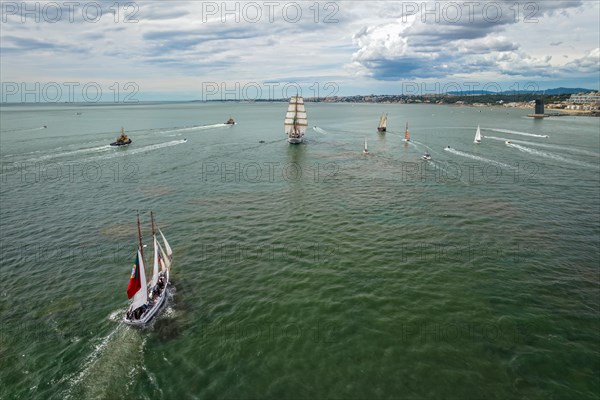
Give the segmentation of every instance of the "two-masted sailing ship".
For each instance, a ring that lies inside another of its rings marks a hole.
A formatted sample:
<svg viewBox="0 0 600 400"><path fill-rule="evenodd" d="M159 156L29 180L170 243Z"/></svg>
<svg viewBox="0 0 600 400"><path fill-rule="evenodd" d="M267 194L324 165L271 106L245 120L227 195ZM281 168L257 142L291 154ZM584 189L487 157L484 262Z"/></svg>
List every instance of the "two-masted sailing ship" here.
<svg viewBox="0 0 600 400"><path fill-rule="evenodd" d="M387 113L382 113L377 130L381 133L385 133L387 129Z"/></svg>
<svg viewBox="0 0 600 400"><path fill-rule="evenodd" d="M284 122L285 132L288 138L287 140L291 144L298 144L303 142L304 136L308 125L307 122L307 116L304 103L302 96L292 96L290 100Z"/></svg>
<svg viewBox="0 0 600 400"><path fill-rule="evenodd" d="M144 264L145 264L139 215L137 216L138 234L138 249L137 254L127 289L128 298L132 300L123 320L127 324L137 326L143 326L151 320L165 302L168 293L170 268L172 264L173 251L160 229L158 231L164 245L164 249L157 239L156 230L154 222L153 213L151 213L153 250L153 271L152 278L149 284L147 283Z"/></svg>

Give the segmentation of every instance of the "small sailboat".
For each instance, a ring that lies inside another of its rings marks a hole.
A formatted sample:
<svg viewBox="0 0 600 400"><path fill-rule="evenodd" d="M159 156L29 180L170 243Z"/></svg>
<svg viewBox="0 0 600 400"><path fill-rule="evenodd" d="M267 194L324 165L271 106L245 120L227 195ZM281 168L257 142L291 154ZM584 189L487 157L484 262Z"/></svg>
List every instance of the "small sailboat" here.
<svg viewBox="0 0 600 400"><path fill-rule="evenodd" d="M387 113L382 113L381 117L380 118L378 128L377 127L378 132L383 133L385 133L387 129Z"/></svg>
<svg viewBox="0 0 600 400"><path fill-rule="evenodd" d="M365 137L364 145L363 154L369 154L367 143L367 138Z"/></svg>
<svg viewBox="0 0 600 400"><path fill-rule="evenodd" d="M125 324L136 326L143 326L151 320L165 302L168 292L169 276L173 252L162 232L158 229L163 243L165 247L166 252L157 239L153 216L151 212L153 251L154 255L153 272L151 282L147 285L144 264L144 258L139 214L137 218L138 230L138 250L134 265L127 289L127 294L129 299L133 298L132 302L129 307L123 320Z"/></svg>
<svg viewBox="0 0 600 400"><path fill-rule="evenodd" d="M235 123L234 119L230 116L228 120L225 123L225 124L230 125L234 125Z"/></svg>
<svg viewBox="0 0 600 400"><path fill-rule="evenodd" d="M480 131L480 127L478 124L478 126L474 140L475 145L476 144L480 144L482 140L482 136Z"/></svg>
<svg viewBox="0 0 600 400"><path fill-rule="evenodd" d="M408 126L408 122L407 121L406 126L404 141L407 142L409 142L410 141L409 136Z"/></svg>
<svg viewBox="0 0 600 400"><path fill-rule="evenodd" d="M304 104L303 98L300 96L292 96L290 100L284 122L285 132L288 137L287 141L291 144L298 144L303 142L305 133L308 125L307 122L307 115Z"/></svg>
<svg viewBox="0 0 600 400"><path fill-rule="evenodd" d="M125 128L121 128L120 136L117 138L115 142L109 144L112 146L123 146L132 143L132 140L125 134L124 129Z"/></svg>

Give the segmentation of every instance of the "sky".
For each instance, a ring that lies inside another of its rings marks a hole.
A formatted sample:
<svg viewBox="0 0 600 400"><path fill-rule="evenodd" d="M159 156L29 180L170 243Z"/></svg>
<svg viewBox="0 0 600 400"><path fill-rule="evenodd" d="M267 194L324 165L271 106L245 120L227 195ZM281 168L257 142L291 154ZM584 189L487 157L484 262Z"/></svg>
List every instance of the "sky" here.
<svg viewBox="0 0 600 400"><path fill-rule="evenodd" d="M36 101L58 102L97 99L102 101L153 100L250 100L288 97L298 92L307 97L332 95L345 96L361 94L419 94L477 90L498 91L563 87L580 87L598 90L600 83L600 2L594 0L494 1L243 1L150 1L122 2L114 1L68 1L2 1L2 22L0 26L0 73L3 102Z"/></svg>

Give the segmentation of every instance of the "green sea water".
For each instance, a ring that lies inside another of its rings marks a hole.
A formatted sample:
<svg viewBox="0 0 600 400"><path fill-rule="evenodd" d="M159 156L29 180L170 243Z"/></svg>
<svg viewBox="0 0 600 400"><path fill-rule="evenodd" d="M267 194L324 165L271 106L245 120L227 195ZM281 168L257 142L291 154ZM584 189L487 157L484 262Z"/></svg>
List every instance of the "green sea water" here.
<svg viewBox="0 0 600 400"><path fill-rule="evenodd" d="M306 103L310 127L304 145L288 145L283 132L284 103L176 103L127 105L32 105L1 107L0 273L0 399L257 399L384 399L594 399L600 396L599 246L600 236L600 118L565 117L536 120L525 117L529 110L437 106ZM165 308L146 330L133 329L120 322L128 303L125 291L136 251L136 210L140 210L145 244L150 244L150 209L174 250L173 291ZM127 148L109 147L123 126L134 142ZM388 133L380 136L375 129L381 112L389 113ZM472 144L477 124L482 127L483 144ZM232 127L221 125L231 114L238 123ZM412 142L402 142L407 121ZM370 155L361 154L366 136ZM427 150L434 160L420 160Z"/></svg>

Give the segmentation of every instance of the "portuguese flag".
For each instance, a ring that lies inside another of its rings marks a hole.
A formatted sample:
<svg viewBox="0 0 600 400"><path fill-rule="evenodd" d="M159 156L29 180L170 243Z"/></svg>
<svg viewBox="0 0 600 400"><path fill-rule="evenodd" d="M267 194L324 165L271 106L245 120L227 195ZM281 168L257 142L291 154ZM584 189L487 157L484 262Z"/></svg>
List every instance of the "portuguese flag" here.
<svg viewBox="0 0 600 400"><path fill-rule="evenodd" d="M136 256L135 263L133 267L129 283L127 289L127 295L130 300L141 288L141 277L140 272L139 251Z"/></svg>

